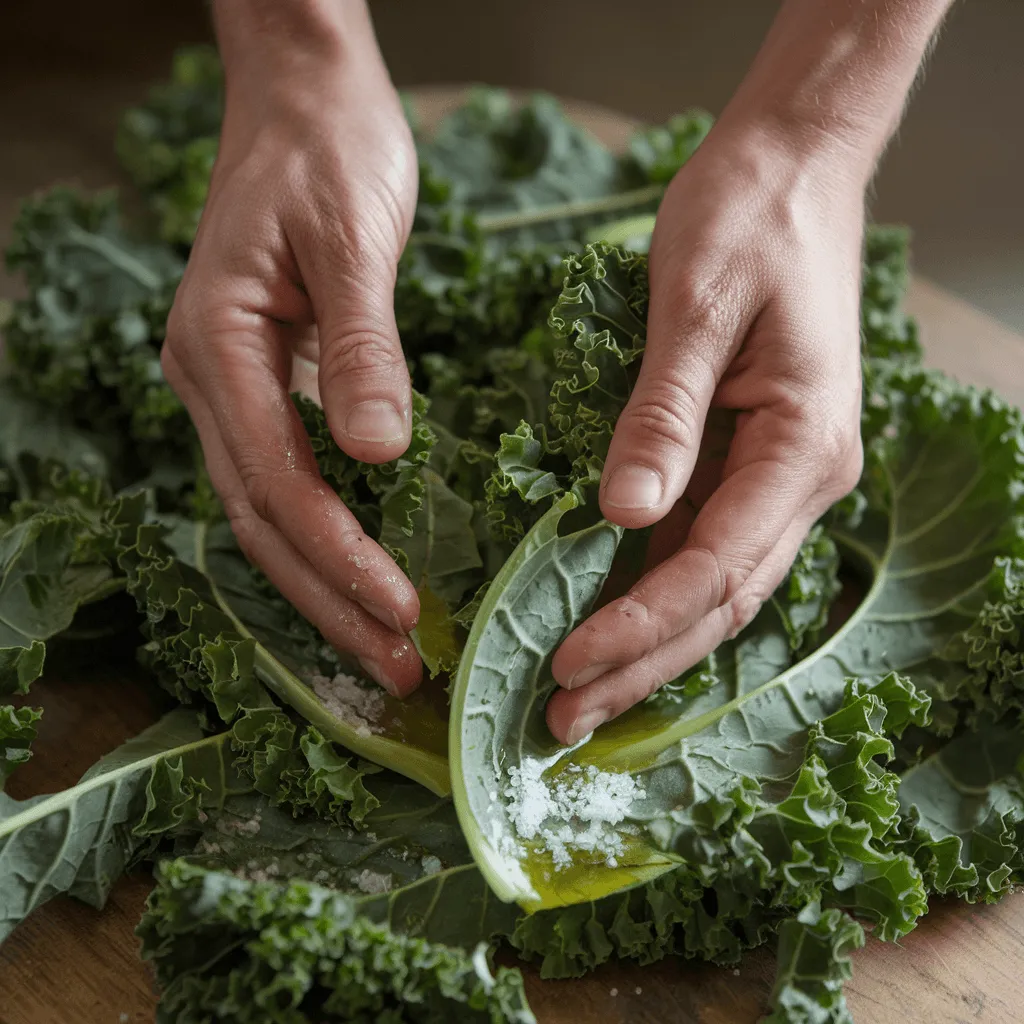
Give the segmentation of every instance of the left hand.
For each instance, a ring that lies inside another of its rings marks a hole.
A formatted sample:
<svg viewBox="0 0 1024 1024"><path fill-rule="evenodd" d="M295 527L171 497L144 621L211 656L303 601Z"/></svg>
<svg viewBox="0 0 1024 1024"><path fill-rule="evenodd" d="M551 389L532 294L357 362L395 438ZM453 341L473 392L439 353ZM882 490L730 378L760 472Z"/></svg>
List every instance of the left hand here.
<svg viewBox="0 0 1024 1024"><path fill-rule="evenodd" d="M625 595L599 609L567 638L554 657L553 673L560 686L547 707L548 727L561 742L574 743L681 674L748 623L784 577L811 525L859 481L863 458L860 436L861 365L859 308L864 185L841 154L812 158L757 126L731 131L720 124L671 182L659 211L650 253L651 298L647 347L636 387L616 429L601 482L600 505L605 518L626 528L656 527L651 546L660 561ZM736 429L719 472L709 485L706 462L694 473L709 411L717 408L737 410Z"/></svg>

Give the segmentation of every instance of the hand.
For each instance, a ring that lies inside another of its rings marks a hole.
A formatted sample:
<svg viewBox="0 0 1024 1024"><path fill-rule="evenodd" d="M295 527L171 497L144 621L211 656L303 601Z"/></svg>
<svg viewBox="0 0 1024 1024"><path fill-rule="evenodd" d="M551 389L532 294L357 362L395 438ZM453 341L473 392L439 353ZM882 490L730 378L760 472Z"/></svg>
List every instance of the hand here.
<svg viewBox="0 0 1024 1024"><path fill-rule="evenodd" d="M289 397L296 350L318 364L317 388L333 435L346 454L367 462L386 462L403 452L411 439L410 383L394 320L393 293L397 262L410 230L416 200L417 162L411 135L373 40L340 53L317 36L315 46L292 48L271 19L292 16L265 6L243 46L224 45L228 90L221 144L196 242L170 316L162 360L167 379L188 408L199 433L208 469L242 549L334 647L356 654L366 671L394 695L405 696L421 679L421 659L404 636L418 620L417 591L380 546L370 539L320 476L304 429Z"/></svg>
<svg viewBox="0 0 1024 1024"><path fill-rule="evenodd" d="M567 638L552 662L560 686L548 705L548 727L562 742L573 743L673 679L747 624L783 578L808 530L827 508L856 485L861 471L859 285L863 223L863 182L835 166L799 157L757 131L731 131L717 128L670 185L660 209L650 252L651 299L647 348L635 390L617 426L602 478L600 501L605 518L630 529L658 523L650 546L658 563L625 595L595 612ZM706 419L715 409L738 410L735 432L722 463L697 461Z"/></svg>

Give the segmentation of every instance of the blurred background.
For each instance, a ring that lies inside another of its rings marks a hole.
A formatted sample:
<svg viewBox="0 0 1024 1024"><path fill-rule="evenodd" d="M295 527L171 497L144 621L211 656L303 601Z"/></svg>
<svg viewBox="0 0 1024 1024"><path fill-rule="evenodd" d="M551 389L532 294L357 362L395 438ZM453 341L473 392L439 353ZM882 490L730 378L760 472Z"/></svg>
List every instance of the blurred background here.
<svg viewBox="0 0 1024 1024"><path fill-rule="evenodd" d="M666 0L520 0L511 4L482 3L477 0L370 0L381 45L397 85L473 81L547 91L608 106L642 119L659 120L694 104L719 113L742 76L779 5L773 0L723 0L685 3ZM901 132L887 153L876 182L871 209L875 219L903 222L914 230L916 267L921 273L1018 330L1024 331L1024 7L1022 0L969 0L955 5L912 101ZM176 46L211 39L204 0L94 0L86 5L76 0L4 0L0 48L0 244L4 244L17 200L26 193L59 180L101 187L119 180L112 144L122 108L142 98L151 82L165 77ZM0 295L11 290L11 281L0 278Z"/></svg>

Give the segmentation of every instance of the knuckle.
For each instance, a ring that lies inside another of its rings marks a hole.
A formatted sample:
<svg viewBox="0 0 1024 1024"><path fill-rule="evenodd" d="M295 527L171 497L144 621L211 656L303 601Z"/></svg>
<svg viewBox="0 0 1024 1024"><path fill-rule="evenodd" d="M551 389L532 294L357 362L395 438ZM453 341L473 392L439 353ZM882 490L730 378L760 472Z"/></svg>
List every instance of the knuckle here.
<svg viewBox="0 0 1024 1024"><path fill-rule="evenodd" d="M830 497L836 499L848 493L858 484L863 466L863 444L857 425L829 422L819 431L815 440L815 455L820 471L821 490Z"/></svg>
<svg viewBox="0 0 1024 1024"><path fill-rule="evenodd" d="M351 216L344 211L322 212L316 234L328 239L333 258L350 274L358 271L365 266L369 257L381 244L378 233L372 230L365 219Z"/></svg>
<svg viewBox="0 0 1024 1024"><path fill-rule="evenodd" d="M664 629L642 598L636 594L627 594L615 603L615 610L621 621L619 627L613 627L612 632L618 636L627 635L633 636L646 651L663 641Z"/></svg>
<svg viewBox="0 0 1024 1024"><path fill-rule="evenodd" d="M160 355L160 363L162 374L169 387L180 396L182 372L172 346L171 340L167 338L161 348Z"/></svg>
<svg viewBox="0 0 1024 1024"><path fill-rule="evenodd" d="M184 352L202 336L209 316L209 305L205 298L197 295L195 289L189 286L188 270L179 286L167 318L165 334L166 342L172 345L176 351Z"/></svg>
<svg viewBox="0 0 1024 1024"><path fill-rule="evenodd" d="M834 488L832 497L836 500L850 493L859 483L863 472L864 458L863 446L859 438L848 456L835 475Z"/></svg>
<svg viewBox="0 0 1024 1024"><path fill-rule="evenodd" d="M225 512L232 531L241 550L250 562L257 562L256 553L265 525L248 502L237 498L224 500Z"/></svg>
<svg viewBox="0 0 1024 1024"><path fill-rule="evenodd" d="M392 368L397 369L400 360L391 338L386 335L383 330L375 326L359 325L328 340L323 346L320 360L323 379L339 380L352 375L362 375Z"/></svg>
<svg viewBox="0 0 1024 1024"><path fill-rule="evenodd" d="M714 607L729 606L742 595L757 591L752 578L759 563L757 555L733 552L727 560L708 547L694 547L689 549L692 558L698 561L697 571L703 573L708 582ZM758 602L764 601L764 597L758 597Z"/></svg>
<svg viewBox="0 0 1024 1024"><path fill-rule="evenodd" d="M740 589L726 606L727 617L726 624L726 639L732 640L754 619L767 599L767 595L761 592L756 587L748 586Z"/></svg>
<svg viewBox="0 0 1024 1024"><path fill-rule="evenodd" d="M409 217L404 203L396 190L384 181L365 183L360 187L353 187L348 174L341 168L335 168L334 173L322 181L314 193L308 214L310 221L307 226L310 239L329 253L331 261L348 275L360 280L379 275L384 269L381 253L397 253L408 230Z"/></svg>
<svg viewBox="0 0 1024 1024"><path fill-rule="evenodd" d="M269 465L264 454L242 452L237 459L237 469L244 488L247 500L253 514L265 523L274 521L279 494L287 502L289 495L294 495L298 478L310 475L306 469L295 466L284 467Z"/></svg>
<svg viewBox="0 0 1024 1024"><path fill-rule="evenodd" d="M731 325L736 316L733 310L734 304L729 301L730 285L730 275L723 269L714 273L684 274L672 284L670 315L684 337L694 335L705 337L714 337L727 333L731 334Z"/></svg>
<svg viewBox="0 0 1024 1024"><path fill-rule="evenodd" d="M667 666L660 666L656 669L652 669L649 674L637 688L632 700L627 701L621 709L620 713L624 712L635 704L649 697L661 689L664 685L677 677L678 673L669 670Z"/></svg>
<svg viewBox="0 0 1024 1024"><path fill-rule="evenodd" d="M271 517L272 495L275 474L265 467L258 467L250 459L241 460L238 469L252 513L262 521L266 521Z"/></svg>
<svg viewBox="0 0 1024 1024"><path fill-rule="evenodd" d="M721 559L711 549L704 547L692 547L689 557L698 561L697 572L703 574L708 582L714 605L718 606L726 602L735 591L733 588L743 581L732 581Z"/></svg>
<svg viewBox="0 0 1024 1024"><path fill-rule="evenodd" d="M661 441L689 450L695 447L699 438L702 408L694 385L660 378L648 383L639 402L629 408L629 418L635 430L647 438Z"/></svg>

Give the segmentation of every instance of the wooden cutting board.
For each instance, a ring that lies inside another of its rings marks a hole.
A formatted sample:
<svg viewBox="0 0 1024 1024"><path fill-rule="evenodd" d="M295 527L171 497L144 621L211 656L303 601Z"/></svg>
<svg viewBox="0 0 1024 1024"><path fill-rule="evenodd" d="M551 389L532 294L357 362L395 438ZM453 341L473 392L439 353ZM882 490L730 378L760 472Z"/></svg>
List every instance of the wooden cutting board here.
<svg viewBox="0 0 1024 1024"><path fill-rule="evenodd" d="M854 978L846 987L856 1024L1014 1024L1024 1018L1019 991L1024 972L1024 899L1013 895L998 905L975 907L938 900L918 928L899 945L871 942L854 957ZM157 997L148 969L140 962L133 932L151 884L144 873L118 882L103 913L65 899L41 907L0 949L0 1024L126 1024L153 1020ZM753 1024L763 1011L775 968L770 954L758 950L733 971L672 959L645 968L613 963L580 981L544 982L528 967L525 972L530 1001L541 1024ZM33 759L13 776L7 789L17 799L71 786L94 760L149 724L157 714L137 672L128 666L116 673L99 665L61 666L32 690L32 700L46 710ZM1016 404L1024 405L1024 339L929 282L915 279L908 306L920 318L928 363L965 381L992 388ZM621 146L635 125L615 113L570 103L577 118L611 146ZM457 100L460 89L429 90L420 94L421 111L428 122ZM47 168L41 167L40 185L47 181Z"/></svg>

